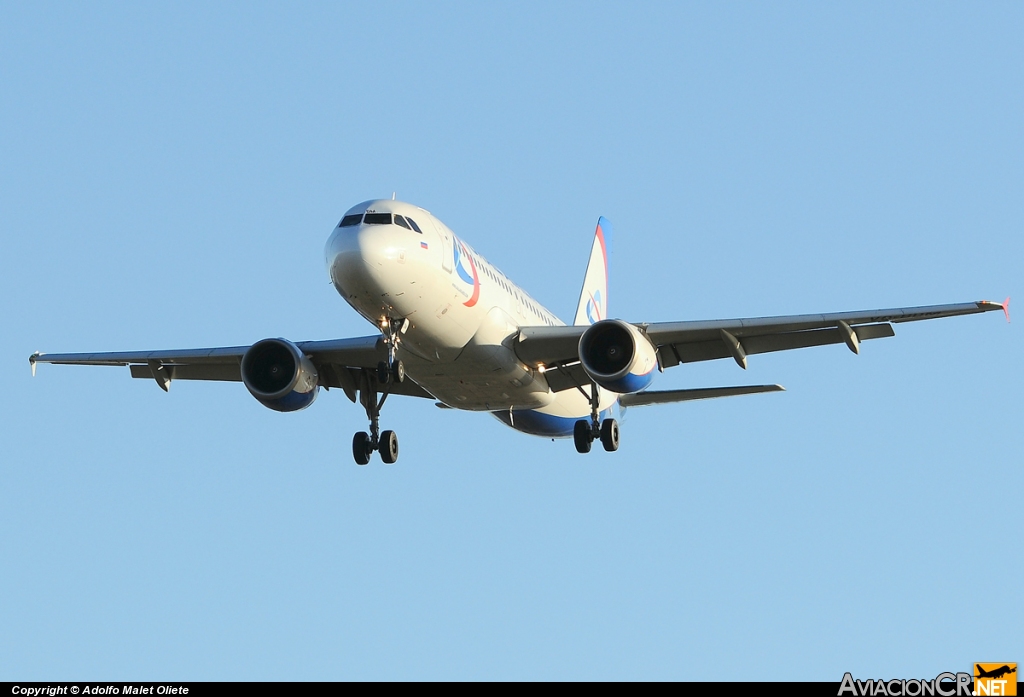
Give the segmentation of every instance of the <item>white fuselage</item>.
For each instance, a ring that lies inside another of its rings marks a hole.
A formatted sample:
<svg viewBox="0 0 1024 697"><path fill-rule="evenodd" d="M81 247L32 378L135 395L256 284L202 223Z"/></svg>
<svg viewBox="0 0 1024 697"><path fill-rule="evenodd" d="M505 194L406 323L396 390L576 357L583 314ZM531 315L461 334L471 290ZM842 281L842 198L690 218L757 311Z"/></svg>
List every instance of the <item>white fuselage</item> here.
<svg viewBox="0 0 1024 697"><path fill-rule="evenodd" d="M408 320L398 347L408 377L451 408L490 412L516 429L542 436L569 437L576 420L590 416L590 403L578 389L551 392L543 373L519 361L511 345L521 326L556 325L565 324L506 277L426 210L394 199L364 202L350 209L345 216L364 214L396 214L410 220L409 229L398 224L359 224L335 227L326 244L325 253L330 278L338 292L354 309L379 329L384 320ZM600 407L603 412L615 406L617 395L601 390Z"/></svg>

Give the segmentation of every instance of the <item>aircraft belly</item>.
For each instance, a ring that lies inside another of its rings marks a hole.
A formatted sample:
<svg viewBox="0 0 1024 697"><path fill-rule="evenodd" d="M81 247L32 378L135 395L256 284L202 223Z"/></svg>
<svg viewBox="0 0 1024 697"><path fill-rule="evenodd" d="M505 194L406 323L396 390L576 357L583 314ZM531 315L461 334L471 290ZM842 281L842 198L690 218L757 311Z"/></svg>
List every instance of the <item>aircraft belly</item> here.
<svg viewBox="0 0 1024 697"><path fill-rule="evenodd" d="M519 389L509 389L492 382L458 381L453 384L452 379L426 380L416 378L416 382L422 386L446 405L455 408L472 411L491 411L523 408L534 409L544 406L549 400L547 393L540 393Z"/></svg>
<svg viewBox="0 0 1024 697"><path fill-rule="evenodd" d="M590 418L590 401L577 390L567 390L557 394L550 404L539 408L529 409L493 410L492 415L502 422L518 431L532 435L550 438L568 438L573 436L573 431L576 421ZM617 410L615 394L600 390L599 421L614 416Z"/></svg>
<svg viewBox="0 0 1024 697"><path fill-rule="evenodd" d="M495 307L483 314L482 308L475 313L481 320L475 333L453 361L442 361L429 365L408 365L407 369L416 381L449 406L462 409L491 411L499 409L520 408L537 408L551 403L556 396L549 389L544 377L531 368L524 365L507 345L508 339L518 333L518 326L502 309Z"/></svg>
<svg viewBox="0 0 1024 697"><path fill-rule="evenodd" d="M538 408L550 404L555 396L548 388L543 378L538 379L517 365L495 366L492 360L482 362L469 359L463 354L456 361L428 364L406 365L409 376L448 406L460 409L482 411L506 410L510 408Z"/></svg>

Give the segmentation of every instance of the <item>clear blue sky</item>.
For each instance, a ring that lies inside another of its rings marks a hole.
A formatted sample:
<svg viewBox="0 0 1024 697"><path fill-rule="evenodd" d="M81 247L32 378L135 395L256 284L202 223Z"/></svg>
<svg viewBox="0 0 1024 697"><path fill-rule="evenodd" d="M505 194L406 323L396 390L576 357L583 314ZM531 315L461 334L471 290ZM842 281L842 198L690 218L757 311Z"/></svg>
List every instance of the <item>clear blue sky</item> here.
<svg viewBox="0 0 1024 697"><path fill-rule="evenodd" d="M4 3L0 9L0 416L0 679L721 678L838 680L847 669L859 677L929 677L979 661L1024 661L1020 503L1024 221L1024 6L1019 3L618 3L391 3L339 4ZM402 436L398 465L353 465L350 436L365 427L363 411L332 391L306 411L283 415L263 408L239 385L176 382L168 394L118 368L27 367L31 351L119 350L244 344L275 335L301 341L372 333L327 283L322 244L346 207L393 193L430 210L564 319L571 318L597 216L615 224L610 313L633 321L738 317L1020 297L1022 319L1008 326L998 313L897 327L897 338L865 344L859 358L840 346L753 357L745 374L729 360L672 369L656 388L781 382L787 393L629 410L618 454L576 455L571 442L528 438L483 415L438 410L429 401L390 399L383 419Z"/></svg>

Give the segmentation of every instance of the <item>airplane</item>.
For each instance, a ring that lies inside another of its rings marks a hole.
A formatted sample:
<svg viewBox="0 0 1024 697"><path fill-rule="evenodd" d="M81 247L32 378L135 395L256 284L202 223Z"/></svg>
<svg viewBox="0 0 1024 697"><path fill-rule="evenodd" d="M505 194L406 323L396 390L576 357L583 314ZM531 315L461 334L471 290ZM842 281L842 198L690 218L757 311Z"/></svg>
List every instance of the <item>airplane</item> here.
<svg viewBox="0 0 1024 697"><path fill-rule="evenodd" d="M998 668L988 671L981 668L980 664L976 664L977 673L975 677L978 678L990 678L997 679L1002 677L1007 674L1016 672L1016 665L1012 668L1008 665L1005 664Z"/></svg>
<svg viewBox="0 0 1024 697"><path fill-rule="evenodd" d="M338 388L364 407L370 430L355 433L351 448L357 465L367 465L375 451L387 465L398 460L398 437L393 430L380 430L380 413L389 395L426 398L443 408L487 412L519 432L551 438L573 438L577 452L586 454L598 439L607 452L619 449L620 436L616 413L628 407L780 391L780 384L648 391L656 372L687 363L731 358L745 370L749 355L830 344L844 344L856 355L862 341L895 336L892 324L1002 310L1009 322L1009 299L881 310L721 320L638 323L608 317L610 222L599 217L574 321L567 326L427 210L392 198L366 201L348 209L329 236L324 250L328 276L339 295L378 330L370 336L302 342L270 337L247 346L134 352L34 354L29 358L34 376L38 363L129 367L132 378L152 379L166 392L173 380L240 381L261 404L280 413L301 410L313 403L320 389Z"/></svg>

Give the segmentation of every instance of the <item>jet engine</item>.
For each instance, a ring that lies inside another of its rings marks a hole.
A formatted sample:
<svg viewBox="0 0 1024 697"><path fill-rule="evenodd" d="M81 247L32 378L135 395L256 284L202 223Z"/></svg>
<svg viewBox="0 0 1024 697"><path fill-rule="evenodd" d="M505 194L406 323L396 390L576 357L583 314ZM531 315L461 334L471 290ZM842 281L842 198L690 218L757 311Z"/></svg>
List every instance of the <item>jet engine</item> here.
<svg viewBox="0 0 1024 697"><path fill-rule="evenodd" d="M261 340L251 346L242 357L241 372L243 382L252 395L266 407L281 412L289 412L303 409L312 404L318 393L318 374L312 362L295 344L281 338Z"/></svg>
<svg viewBox="0 0 1024 697"><path fill-rule="evenodd" d="M620 394L633 393L644 389L651 383L657 362L656 348L634 325L618 320L602 320L589 327L579 339L579 356L583 367L592 380L601 387Z"/></svg>

